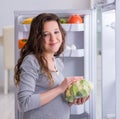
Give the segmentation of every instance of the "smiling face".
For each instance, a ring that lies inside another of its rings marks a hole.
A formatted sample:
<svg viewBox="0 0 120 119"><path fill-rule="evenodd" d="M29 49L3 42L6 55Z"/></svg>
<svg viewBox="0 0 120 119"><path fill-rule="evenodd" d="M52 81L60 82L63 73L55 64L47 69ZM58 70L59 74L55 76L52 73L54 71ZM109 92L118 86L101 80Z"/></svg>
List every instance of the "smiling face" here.
<svg viewBox="0 0 120 119"><path fill-rule="evenodd" d="M45 21L43 28L43 32L44 46L44 53L48 53L46 54L50 53L54 55L59 49L62 43L62 35L57 22L55 21L47 21L46 23Z"/></svg>

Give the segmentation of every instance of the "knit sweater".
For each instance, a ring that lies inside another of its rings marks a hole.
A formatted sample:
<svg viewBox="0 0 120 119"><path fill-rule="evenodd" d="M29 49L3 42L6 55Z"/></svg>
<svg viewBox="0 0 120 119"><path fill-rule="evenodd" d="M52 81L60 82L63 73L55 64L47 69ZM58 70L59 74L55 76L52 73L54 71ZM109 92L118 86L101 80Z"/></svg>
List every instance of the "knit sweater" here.
<svg viewBox="0 0 120 119"><path fill-rule="evenodd" d="M69 119L70 113L70 108L68 104L65 100L64 97L64 95L62 94L58 96L48 103L42 106L41 107L41 102L40 93L42 93L49 90L50 88L48 80L46 75L42 72L37 60L34 55L29 55L25 57L21 66L20 84L19 84L17 96L18 106L20 111L23 112L23 119ZM63 72L63 65L62 61L58 58L54 58L56 63L56 66L59 72L59 74L58 74L55 72L51 72L52 76L54 80L54 86L51 88L53 88L59 85L64 79L62 72Z"/></svg>

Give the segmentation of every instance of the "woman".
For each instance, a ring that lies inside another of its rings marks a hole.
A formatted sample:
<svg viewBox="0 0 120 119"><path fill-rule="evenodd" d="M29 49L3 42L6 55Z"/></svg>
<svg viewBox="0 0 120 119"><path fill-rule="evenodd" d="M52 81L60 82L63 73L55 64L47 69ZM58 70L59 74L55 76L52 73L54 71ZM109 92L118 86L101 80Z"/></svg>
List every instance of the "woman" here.
<svg viewBox="0 0 120 119"><path fill-rule="evenodd" d="M25 46L21 49L20 56L20 57L17 64L15 68L15 81L18 88L17 98L18 100L18 104L20 109L23 113L23 119L69 119L70 113L70 106L65 100L63 94L70 84L78 80L82 77L74 77L64 78L62 73L63 69L63 65L60 59L56 58L63 52L65 43L65 36L66 34L63 28L61 27L59 18L54 14L48 13L42 13L34 18L31 24L31 26L28 40ZM84 99L78 99L74 100L74 104L79 104L84 103L87 99L88 98Z"/></svg>

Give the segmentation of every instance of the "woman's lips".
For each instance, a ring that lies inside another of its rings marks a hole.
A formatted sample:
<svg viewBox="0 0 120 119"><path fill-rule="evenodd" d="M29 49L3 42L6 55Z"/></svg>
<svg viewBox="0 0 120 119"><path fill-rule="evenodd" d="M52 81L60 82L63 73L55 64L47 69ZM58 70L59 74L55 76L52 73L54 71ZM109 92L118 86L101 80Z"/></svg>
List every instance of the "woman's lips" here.
<svg viewBox="0 0 120 119"><path fill-rule="evenodd" d="M50 43L50 46L54 46L58 43Z"/></svg>

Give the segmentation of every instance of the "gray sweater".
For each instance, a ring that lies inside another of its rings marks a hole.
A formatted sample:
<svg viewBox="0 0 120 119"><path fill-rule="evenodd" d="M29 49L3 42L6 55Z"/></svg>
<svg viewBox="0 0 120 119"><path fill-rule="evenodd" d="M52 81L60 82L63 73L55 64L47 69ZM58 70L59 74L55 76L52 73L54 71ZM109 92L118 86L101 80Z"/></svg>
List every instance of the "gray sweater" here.
<svg viewBox="0 0 120 119"><path fill-rule="evenodd" d="M21 78L20 84L18 90L17 96L19 108L20 111L23 112L23 119L69 119L70 113L70 108L68 104L65 100L63 94L62 94L58 96L50 102L49 103L44 105L45 106L41 106L40 93L44 92L50 89L48 81L46 76L42 73L39 65L37 59L33 56L35 55L29 55L25 57L21 66L21 71L20 80ZM56 74L56 72L51 72L54 80L54 86L53 88L59 85L64 79L63 74L62 76L63 65L60 59L59 58L55 58L56 66L59 71L59 75Z"/></svg>

